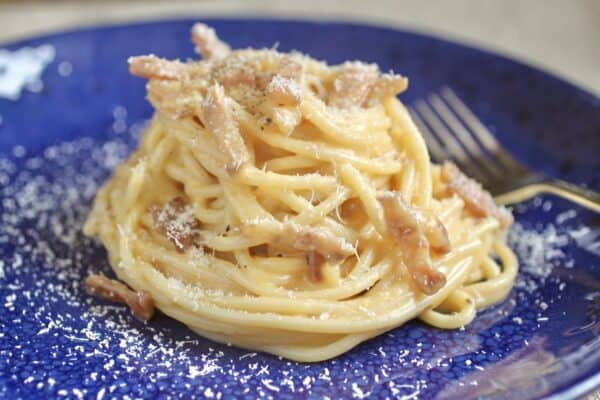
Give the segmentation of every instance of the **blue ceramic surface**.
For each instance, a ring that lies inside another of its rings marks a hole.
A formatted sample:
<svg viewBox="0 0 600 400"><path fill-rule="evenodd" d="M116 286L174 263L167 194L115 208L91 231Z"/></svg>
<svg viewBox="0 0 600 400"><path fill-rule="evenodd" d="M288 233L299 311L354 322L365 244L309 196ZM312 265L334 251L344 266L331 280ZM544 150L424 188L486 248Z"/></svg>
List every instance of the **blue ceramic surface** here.
<svg viewBox="0 0 600 400"><path fill-rule="evenodd" d="M414 321L362 344L334 360L313 364L301 364L216 344L195 335L179 323L161 315L146 325L134 319L126 309L87 296L81 282L90 271L112 275L104 251L97 242L84 238L79 231L97 187L134 146L145 122L153 110L144 99L144 82L128 75L126 60L130 55L153 53L169 58L194 57L187 33L193 21L173 21L79 30L5 45L11 51L27 46L52 45L56 56L42 74L43 89L35 93L25 91L17 102L0 98L0 398L165 398L169 397L246 398L358 398L455 399L486 398L575 398L600 385L600 216L554 196L540 196L514 207L517 222L508 237L522 264L517 285L505 302L481 312L473 323L460 331L440 331ZM426 36L399 31L350 24L252 20L209 20L223 38L234 47L272 47L277 41L281 50L297 49L333 63L351 59L371 61L409 76L411 88L401 97L407 103L449 84L508 148L527 166L600 190L600 99L547 74L495 55Z"/></svg>

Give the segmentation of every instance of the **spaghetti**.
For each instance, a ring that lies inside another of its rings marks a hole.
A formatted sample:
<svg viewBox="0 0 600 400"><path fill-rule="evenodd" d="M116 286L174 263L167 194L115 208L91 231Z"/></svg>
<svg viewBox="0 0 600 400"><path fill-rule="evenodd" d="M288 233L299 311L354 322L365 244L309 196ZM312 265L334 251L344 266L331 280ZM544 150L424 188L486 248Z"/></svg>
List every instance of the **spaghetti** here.
<svg viewBox="0 0 600 400"><path fill-rule="evenodd" d="M191 37L204 60L185 62L164 60L151 55L130 58L130 72L148 79L148 98L157 111L138 148L99 191L83 231L98 236L107 249L111 265L120 280L152 300L160 310L207 338L300 361L317 361L337 356L364 341L416 317L437 328L454 329L470 323L479 309L502 300L511 289L518 268L516 258L505 242L505 233L512 220L510 212L494 204L490 195L451 164L431 165L423 139L396 95L407 87L407 79L396 74L381 74L376 66L352 61L333 67L298 53L283 54L273 50L232 50L206 25L196 24ZM122 301L136 298L123 293Z"/></svg>

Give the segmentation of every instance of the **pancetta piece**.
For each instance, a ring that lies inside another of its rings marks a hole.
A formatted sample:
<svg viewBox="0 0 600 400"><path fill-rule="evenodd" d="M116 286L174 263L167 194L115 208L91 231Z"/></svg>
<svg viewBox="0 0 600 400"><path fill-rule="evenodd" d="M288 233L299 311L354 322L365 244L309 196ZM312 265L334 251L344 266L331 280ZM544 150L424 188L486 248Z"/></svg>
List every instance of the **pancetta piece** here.
<svg viewBox="0 0 600 400"><path fill-rule="evenodd" d="M155 227L171 241L179 252L185 252L188 248L192 246L197 238L197 230L199 227L199 222L195 217L191 206L186 203L182 197L176 197L162 207L152 206L150 211L154 220Z"/></svg>
<svg viewBox="0 0 600 400"><path fill-rule="evenodd" d="M213 59L218 60L226 57L231 51L230 47L224 42L219 39L214 30L214 29L202 23L196 23L192 28L191 34L193 43L195 44L197 53L201 55L205 59Z"/></svg>
<svg viewBox="0 0 600 400"><path fill-rule="evenodd" d="M306 260L307 258L308 273L309 279L314 282L319 282L323 280L323 268L326 263L326 259L321 253L314 251L311 252L307 253Z"/></svg>
<svg viewBox="0 0 600 400"><path fill-rule="evenodd" d="M235 122L231 108L227 101L223 87L218 84L216 84L210 88L202 105L202 114L201 119L204 124L211 132L221 153L225 156L225 168L230 173L235 173L249 159L249 155L243 139Z"/></svg>
<svg viewBox="0 0 600 400"><path fill-rule="evenodd" d="M128 60L130 74L148 79L176 80L185 75L187 68L186 64L174 59L174 61L161 58L154 55L145 55L141 56L130 57Z"/></svg>
<svg viewBox="0 0 600 400"><path fill-rule="evenodd" d="M231 88L244 85L249 86L255 86L256 82L256 75L255 71L251 68L247 66L224 66L221 70L217 71L217 79L221 85L225 88Z"/></svg>
<svg viewBox="0 0 600 400"><path fill-rule="evenodd" d="M378 77L372 85L367 99L363 105L372 106L379 103L384 99L388 97L393 97L406 90L408 83L408 79L400 75L392 74L383 74Z"/></svg>
<svg viewBox="0 0 600 400"><path fill-rule="evenodd" d="M481 187L479 183L463 174L456 165L450 162L446 162L442 165L441 172L441 176L446 185L447 191L451 194L456 194L464 201L466 209L474 216L479 218L489 216L496 218L503 227L509 227L514 221L512 214L509 210L504 207L496 205L491 195Z"/></svg>
<svg viewBox="0 0 600 400"><path fill-rule="evenodd" d="M329 96L329 105L340 108L350 108L360 106L364 104L368 97L372 86L378 76L378 69L376 65L359 62L346 62L340 68L339 74L334 80L332 89Z"/></svg>
<svg viewBox="0 0 600 400"><path fill-rule="evenodd" d="M383 208L387 227L391 236L395 241L398 247L402 251L403 259L413 283L422 292L429 295L436 293L446 282L446 276L434 267L429 253L430 245L426 232L425 223L419 222L425 220L417 211L402 200L398 194L389 192L378 198ZM434 238L444 234L445 229L435 233ZM436 229L433 224L430 229Z"/></svg>
<svg viewBox="0 0 600 400"><path fill-rule="evenodd" d="M275 103L279 105L292 106L299 104L302 99L302 92L301 85L303 70L303 65L297 60L289 56L282 56L280 63L278 73L273 76L266 89L268 97Z"/></svg>
<svg viewBox="0 0 600 400"><path fill-rule="evenodd" d="M145 291L134 291L122 283L116 280L110 279L102 275L92 274L86 279L85 284L86 289L89 293L108 300L124 304L128 306L136 317L142 320L148 320L152 318L155 309L153 296Z"/></svg>
<svg viewBox="0 0 600 400"><path fill-rule="evenodd" d="M354 247L343 239L336 236L326 228L305 226L292 222L280 222L272 220L261 220L259 221L246 221L242 226L242 233L248 237L261 237L271 247L290 255L301 253L306 255L310 276L316 279L320 279L320 270L326 261L339 261L355 253Z"/></svg>

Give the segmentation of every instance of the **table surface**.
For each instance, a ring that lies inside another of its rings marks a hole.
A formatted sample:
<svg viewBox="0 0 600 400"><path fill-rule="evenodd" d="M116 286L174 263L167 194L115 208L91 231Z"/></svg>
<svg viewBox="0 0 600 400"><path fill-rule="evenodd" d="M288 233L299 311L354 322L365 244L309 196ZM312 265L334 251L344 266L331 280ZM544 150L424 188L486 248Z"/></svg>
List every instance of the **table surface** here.
<svg viewBox="0 0 600 400"><path fill-rule="evenodd" d="M542 2L534 0L456 0L452 1L432 0L425 2L418 0L306 0L299 1L263 0L163 0L145 1L135 0L126 2L93 0L75 1L12 1L0 0L0 43L48 32L86 25L163 18L203 16L266 16L355 21L395 27L422 32L491 50L522 61L560 76L600 96L600 0L546 0ZM587 400L600 400L600 390L589 395Z"/></svg>

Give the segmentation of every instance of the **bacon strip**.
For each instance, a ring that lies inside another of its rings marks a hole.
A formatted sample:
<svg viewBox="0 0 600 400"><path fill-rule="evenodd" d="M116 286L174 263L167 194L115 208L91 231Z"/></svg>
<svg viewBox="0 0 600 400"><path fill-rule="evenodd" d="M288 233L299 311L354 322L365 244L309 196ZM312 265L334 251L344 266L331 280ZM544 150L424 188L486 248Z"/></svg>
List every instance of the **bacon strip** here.
<svg viewBox="0 0 600 400"><path fill-rule="evenodd" d="M441 175L446 184L447 192L456 194L463 199L466 209L474 216L478 218L491 216L497 219L503 227L509 227L514 221L512 214L509 210L504 207L496 205L491 195L481 187L479 183L463 174L456 165L450 162L445 162L442 166Z"/></svg>
<svg viewBox="0 0 600 400"><path fill-rule="evenodd" d="M323 268L326 262L325 257L319 253L315 251L307 253L307 257L308 275L310 280L314 282L320 282L323 278Z"/></svg>
<svg viewBox="0 0 600 400"><path fill-rule="evenodd" d="M293 106L299 104L302 99L301 82L303 71L303 65L299 62L288 56L283 56L281 59L278 72L271 80L266 89L267 94L270 99L277 104L282 105Z"/></svg>
<svg viewBox="0 0 600 400"><path fill-rule="evenodd" d="M182 81L174 80L150 80L147 85L148 98L156 110L168 117L174 119L189 117L193 116L197 107L197 102L194 97L189 95L190 87L186 86Z"/></svg>
<svg viewBox="0 0 600 400"><path fill-rule="evenodd" d="M160 208L156 206L151 206L150 211L153 217L156 228L166 236L175 246L178 252L185 252L188 248L192 246L197 236L196 230L199 228L199 221L194 217L193 210L185 201L182 197L176 197Z"/></svg>
<svg viewBox="0 0 600 400"><path fill-rule="evenodd" d="M332 232L322 227L306 227L293 222L280 222L268 220L263 220L259 221L247 221L242 226L242 231L245 236L255 237L262 234L268 244L285 252L293 253L298 251L308 253L317 252L327 260L340 260L354 253L354 248L348 243L344 239L336 237Z"/></svg>
<svg viewBox="0 0 600 400"><path fill-rule="evenodd" d="M433 250L439 253L445 254L451 250L451 246L446 228L440 220L436 217L428 217L423 222L423 226L425 234L428 240L430 245Z"/></svg>
<svg viewBox="0 0 600 400"><path fill-rule="evenodd" d="M354 253L353 247L342 239L336 237L324 228L305 227L291 222L280 223L272 220L261 220L259 221L247 221L242 224L241 229L243 236L255 238L259 236L265 240L266 244L251 248L251 254L255 256L268 254L268 246L277 250L278 254L285 253L290 255L305 254L307 266L307 273L310 280L314 282L320 282L323 278L323 268L328 260L338 261ZM257 248L261 249L258 253L255 249Z"/></svg>
<svg viewBox="0 0 600 400"><path fill-rule="evenodd" d="M288 246L298 250L309 252L317 252L324 256L327 260L340 260L353 253L353 249L351 245L324 228L314 227L306 227L293 223L287 222L282 224L278 235L274 238L273 243L277 245Z"/></svg>
<svg viewBox="0 0 600 400"><path fill-rule="evenodd" d="M192 42L195 44L197 53L201 55L205 59L221 59L226 57L231 51L230 47L224 42L219 39L214 30L214 29L202 23L196 23L192 28L191 32Z"/></svg>
<svg viewBox="0 0 600 400"><path fill-rule="evenodd" d="M217 71L217 80L226 88L230 88L242 85L255 86L256 82L256 75L254 70L249 67L245 66L224 66L223 68Z"/></svg>
<svg viewBox="0 0 600 400"><path fill-rule="evenodd" d="M414 209L407 204L396 193L390 192L378 197L383 208L389 232L402 252L405 264L411 276L413 283L424 293L430 295L435 293L446 284L446 278L444 274L433 267L429 252L430 244L426 236L426 229L420 221L424 218ZM440 231L435 234L435 238L444 233ZM435 229L436 225L431 225L430 229Z"/></svg>
<svg viewBox="0 0 600 400"><path fill-rule="evenodd" d="M376 80L378 75L378 69L376 65L372 64L365 64L361 62L346 62L340 67L340 71L333 83L333 88L330 94L329 101L329 105L341 108L351 108L356 106L360 106L366 101L371 89L371 87Z"/></svg>
<svg viewBox="0 0 600 400"><path fill-rule="evenodd" d="M249 155L243 139L233 117L232 111L227 102L223 87L216 83L209 91L202 105L202 120L205 125L211 132L221 153L225 155L226 161L225 167L229 173L236 173L244 163L248 161Z"/></svg>
<svg viewBox="0 0 600 400"><path fill-rule="evenodd" d="M128 61L130 74L148 79L176 80L182 77L186 71L186 64L183 63L177 60L173 61L157 57L154 55L146 55L142 56L129 57Z"/></svg>
<svg viewBox="0 0 600 400"><path fill-rule="evenodd" d="M173 61L160 58L152 55L132 57L129 58L129 70L132 74L149 80L147 87L148 94L148 98L154 107L162 113L174 119L191 116L197 106L194 95L203 89L198 80L188 79L193 77L195 71L192 65L183 63L177 60Z"/></svg>
<svg viewBox="0 0 600 400"><path fill-rule="evenodd" d="M85 280L85 288L89 293L108 300L124 304L128 306L136 317L142 320L148 320L152 318L155 309L153 296L144 290L136 292L130 289L124 284L120 282L101 275L92 274Z"/></svg>
<svg viewBox="0 0 600 400"><path fill-rule="evenodd" d="M402 76L393 74L383 74L376 79L371 88L367 99L364 105L372 106L380 102L385 98L395 96L404 91L408 85L408 79Z"/></svg>

